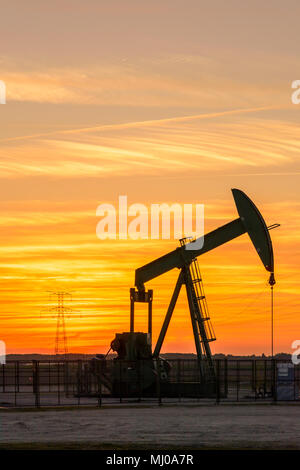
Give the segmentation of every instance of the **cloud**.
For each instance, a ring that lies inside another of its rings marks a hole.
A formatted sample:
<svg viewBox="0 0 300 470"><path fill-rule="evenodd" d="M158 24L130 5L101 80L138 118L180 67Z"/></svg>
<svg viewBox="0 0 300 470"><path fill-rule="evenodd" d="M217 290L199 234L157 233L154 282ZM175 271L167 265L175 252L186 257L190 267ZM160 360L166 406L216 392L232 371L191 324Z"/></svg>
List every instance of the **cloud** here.
<svg viewBox="0 0 300 470"><path fill-rule="evenodd" d="M21 177L35 175L43 175L69 178L87 176L103 178L112 175L138 175L146 172L150 175L161 174L162 169L171 174L187 174L212 171L216 174L233 171L246 174L251 168L254 173L265 173L266 169L275 173L288 172L297 165L300 145L297 139L298 128L296 124L272 120L260 119L256 116L258 109L249 109L195 116L187 116L168 119L80 129L43 137L27 139L23 142L13 141L7 142L0 151L0 167L2 174L8 177ZM245 113L249 117L240 121L238 116ZM218 118L218 122L210 122L213 117Z"/></svg>
<svg viewBox="0 0 300 470"><path fill-rule="evenodd" d="M8 60L2 59L2 79L7 83L7 100L19 102L113 106L161 107L177 107L211 109L265 106L272 106L276 102L277 106L286 106L289 102L287 96L290 86L286 84L286 77L261 63L251 58L241 71L236 57L230 57L206 56L187 54L166 54L154 58L150 56L127 59L102 60L101 65L53 67L36 68L30 64L22 64L22 68ZM282 63L293 71L291 61L281 57ZM265 79L261 80L262 73L265 73Z"/></svg>

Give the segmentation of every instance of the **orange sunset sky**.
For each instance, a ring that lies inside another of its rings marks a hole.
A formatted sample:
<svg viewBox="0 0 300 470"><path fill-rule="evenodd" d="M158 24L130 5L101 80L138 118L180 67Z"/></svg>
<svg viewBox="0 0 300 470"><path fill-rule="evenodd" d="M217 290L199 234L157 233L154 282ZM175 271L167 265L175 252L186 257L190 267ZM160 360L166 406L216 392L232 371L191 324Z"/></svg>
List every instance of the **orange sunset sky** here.
<svg viewBox="0 0 300 470"><path fill-rule="evenodd" d="M54 0L48 2L11 0L1 7L0 54L0 79L7 84L7 105L0 105L0 222L1 226L0 287L1 340L5 340L8 353L53 353L56 319L44 312L50 305L48 291L61 290L72 292L72 308L77 311L66 319L69 351L87 353L106 352L115 333L129 330L129 288L133 286L135 269L177 247L177 240L99 240L96 236L96 208L101 203L118 204L118 195L128 195L128 203L205 203L205 231L209 231L238 217L230 190L234 187L244 190L260 209L268 224L280 223L281 227L271 232L275 255L275 352L291 352L291 343L300 337L299 324L300 201L299 128L300 106L291 103L292 81L300 79L299 44L299 2L295 0L263 2L173 0L157 1L125 0L104 1ZM213 353L252 354L270 353L270 294L267 275L247 235L243 236L199 258L209 308L217 339L212 345ZM193 336L183 291L174 314L162 352L194 352ZM153 319L154 341L157 336L178 274L176 269L149 283L147 287L154 289ZM146 330L146 308L140 304L137 308L136 329Z"/></svg>

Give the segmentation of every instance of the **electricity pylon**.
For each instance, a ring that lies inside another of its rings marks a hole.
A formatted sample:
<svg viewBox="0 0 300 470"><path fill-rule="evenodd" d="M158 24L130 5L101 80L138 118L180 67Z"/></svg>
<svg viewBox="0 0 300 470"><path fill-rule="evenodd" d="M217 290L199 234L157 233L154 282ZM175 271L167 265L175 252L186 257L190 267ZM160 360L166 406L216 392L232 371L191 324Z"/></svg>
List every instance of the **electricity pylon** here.
<svg viewBox="0 0 300 470"><path fill-rule="evenodd" d="M51 292L49 296L57 296L57 305L49 309L48 308L48 312L54 312L57 321L56 323L56 327L55 346L54 351L55 355L63 354L66 359L68 352L68 345L66 329L65 322L65 313L69 314L74 311L70 308L65 306L64 302L66 295L72 299L72 297L70 293L63 291L58 291L56 292Z"/></svg>

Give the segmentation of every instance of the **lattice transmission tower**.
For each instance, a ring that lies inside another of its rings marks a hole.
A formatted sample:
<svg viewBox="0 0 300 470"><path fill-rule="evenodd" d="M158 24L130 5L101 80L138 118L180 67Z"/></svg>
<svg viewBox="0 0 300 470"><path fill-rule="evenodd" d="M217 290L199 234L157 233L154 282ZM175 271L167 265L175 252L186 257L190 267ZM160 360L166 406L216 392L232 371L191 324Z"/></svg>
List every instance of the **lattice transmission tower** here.
<svg viewBox="0 0 300 470"><path fill-rule="evenodd" d="M74 312L74 310L70 308L65 306L65 298L68 297L70 301L72 298L72 296L69 292L62 291L50 292L50 300L54 295L57 300L57 305L48 309L47 311L54 314L56 318L56 330L55 343L54 354L57 355L61 354L65 356L65 358L68 353L68 342L65 321L65 316L70 314Z"/></svg>

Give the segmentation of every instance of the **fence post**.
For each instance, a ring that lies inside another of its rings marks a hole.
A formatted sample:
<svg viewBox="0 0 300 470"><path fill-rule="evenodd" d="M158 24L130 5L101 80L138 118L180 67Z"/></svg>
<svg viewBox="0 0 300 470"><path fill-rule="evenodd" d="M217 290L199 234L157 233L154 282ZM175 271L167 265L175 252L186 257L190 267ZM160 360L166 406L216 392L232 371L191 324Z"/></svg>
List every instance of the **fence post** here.
<svg viewBox="0 0 300 470"><path fill-rule="evenodd" d="M137 359L137 366L138 384L138 402L141 402L142 400L142 377L143 363L143 359Z"/></svg>
<svg viewBox="0 0 300 470"><path fill-rule="evenodd" d="M98 369L99 367L98 372L99 370L98 374L96 374L98 386L98 406L101 407L102 405L102 384L101 380L102 372L102 362L100 361L99 360Z"/></svg>
<svg viewBox="0 0 300 470"><path fill-rule="evenodd" d="M294 402L296 399L296 371L294 363L293 366L293 386L294 398Z"/></svg>
<svg viewBox="0 0 300 470"><path fill-rule="evenodd" d="M58 360L57 367L57 379L58 395L58 404L59 406L61 402L60 399L60 363Z"/></svg>
<svg viewBox="0 0 300 470"><path fill-rule="evenodd" d="M32 362L33 376L33 392L35 396L35 407L39 408L40 406L40 392L39 385L40 387L39 378L39 363L37 360L33 360Z"/></svg>
<svg viewBox="0 0 300 470"><path fill-rule="evenodd" d="M119 365L119 378L120 382L119 389L119 400L121 404L122 402L122 388L123 390L122 383L122 364L123 360L121 359L120 358Z"/></svg>
<svg viewBox="0 0 300 470"><path fill-rule="evenodd" d="M251 362L251 388L253 392L254 390L254 397L256 400L256 392L255 394L256 386L256 374L255 359L252 359Z"/></svg>
<svg viewBox="0 0 300 470"><path fill-rule="evenodd" d="M14 364L14 373L15 371L14 378L14 403L16 407L17 397L17 361L15 361Z"/></svg>
<svg viewBox="0 0 300 470"><path fill-rule="evenodd" d="M216 375L216 404L219 404L220 402L220 361L218 358L216 361L216 370L217 374Z"/></svg>
<svg viewBox="0 0 300 470"><path fill-rule="evenodd" d="M264 359L264 397L266 396L267 390L267 359Z"/></svg>
<svg viewBox="0 0 300 470"><path fill-rule="evenodd" d="M19 361L16 362L17 367L16 371L17 375L17 392L21 391L20 390L20 378L19 365Z"/></svg>
<svg viewBox="0 0 300 470"><path fill-rule="evenodd" d="M273 393L274 403L277 403L277 374L276 365L276 361L273 357L272 362L272 372L273 370L272 377L273 381L272 379L273 385L272 383L273 389Z"/></svg>
<svg viewBox="0 0 300 470"><path fill-rule="evenodd" d="M224 395L227 399L228 393L228 360L226 357L224 360Z"/></svg>
<svg viewBox="0 0 300 470"><path fill-rule="evenodd" d="M160 407L162 405L161 394L161 375L160 364L160 360L158 357L156 360L157 378L156 382L157 388L157 393L158 403Z"/></svg>
<svg viewBox="0 0 300 470"><path fill-rule="evenodd" d="M47 367L48 371L48 391L51 392L51 364L49 360L48 365L48 369Z"/></svg>
<svg viewBox="0 0 300 470"><path fill-rule="evenodd" d="M77 363L77 386L78 406L80 405L81 386L81 360L79 359Z"/></svg>
<svg viewBox="0 0 300 470"><path fill-rule="evenodd" d="M181 359L178 359L177 362L177 381L178 395L178 399L180 403L181 401L181 380L180 382L181 376Z"/></svg>
<svg viewBox="0 0 300 470"><path fill-rule="evenodd" d="M69 397L69 371L68 362L69 361L65 360L64 365L64 383L65 393L66 397Z"/></svg>
<svg viewBox="0 0 300 470"><path fill-rule="evenodd" d="M5 364L2 364L2 391L5 392Z"/></svg>
<svg viewBox="0 0 300 470"><path fill-rule="evenodd" d="M236 367L236 374L237 384L236 382L237 390L237 401L239 401L239 394L240 378L240 362L241 361L237 360Z"/></svg>

